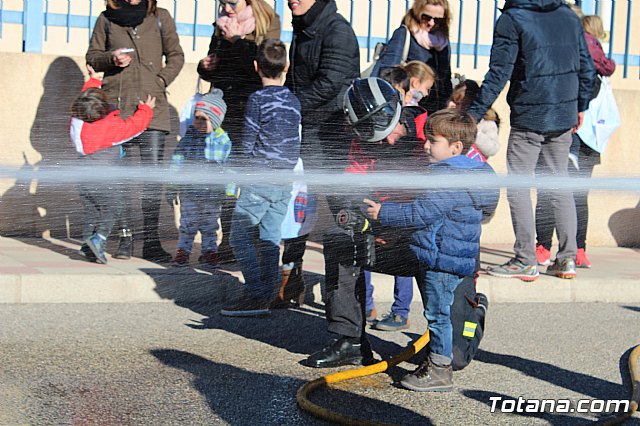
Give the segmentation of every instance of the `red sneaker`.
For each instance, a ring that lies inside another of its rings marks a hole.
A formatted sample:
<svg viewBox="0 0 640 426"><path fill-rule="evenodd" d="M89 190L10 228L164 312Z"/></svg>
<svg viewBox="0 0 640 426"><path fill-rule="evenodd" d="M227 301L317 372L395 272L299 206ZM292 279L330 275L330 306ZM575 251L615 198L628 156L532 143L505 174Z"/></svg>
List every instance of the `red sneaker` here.
<svg viewBox="0 0 640 426"><path fill-rule="evenodd" d="M588 268L592 267L590 262L586 256L585 249L580 248L577 252L576 257L575 264L576 262L576 267L581 268Z"/></svg>
<svg viewBox="0 0 640 426"><path fill-rule="evenodd" d="M536 247L536 256L538 264L539 265L543 266L547 266L551 264L550 255L551 255L550 250L547 250L543 245L539 244Z"/></svg>

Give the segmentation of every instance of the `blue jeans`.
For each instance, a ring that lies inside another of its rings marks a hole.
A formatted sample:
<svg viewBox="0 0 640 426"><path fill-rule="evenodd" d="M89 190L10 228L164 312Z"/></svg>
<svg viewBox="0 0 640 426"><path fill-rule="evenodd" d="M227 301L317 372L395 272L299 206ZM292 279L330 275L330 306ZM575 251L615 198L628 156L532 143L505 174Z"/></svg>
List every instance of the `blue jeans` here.
<svg viewBox="0 0 640 426"><path fill-rule="evenodd" d="M231 226L230 243L244 277L248 296L257 299L273 299L276 283L278 277L280 230L291 197L290 186L260 185L241 187L240 195L236 203ZM257 247L254 243L254 239L259 236Z"/></svg>
<svg viewBox="0 0 640 426"><path fill-rule="evenodd" d="M451 363L453 353L453 329L451 321L450 312L454 299L454 291L463 278L449 273L429 270L423 270L418 284L425 308L424 315L428 322L428 328L430 332L430 357L437 365L447 365Z"/></svg>
<svg viewBox="0 0 640 426"><path fill-rule="evenodd" d="M405 319L408 319L413 295L413 277L399 276L394 276L394 301L391 310L392 313L400 316ZM369 311L373 310L375 306L373 299L374 288L371 282L371 271L365 271L366 301L366 310Z"/></svg>
<svg viewBox="0 0 640 426"><path fill-rule="evenodd" d="M366 270L364 272L365 279L366 297L365 307L366 311L372 311L375 307L373 299L374 286L372 285L371 278L371 272Z"/></svg>
<svg viewBox="0 0 640 426"><path fill-rule="evenodd" d="M218 219L220 216L222 194L217 195L215 191L198 189L198 190L186 188L180 191L180 220L179 237L177 248L191 253L194 239L198 231L200 231L202 240L201 249L202 252L212 251L217 253L217 243Z"/></svg>

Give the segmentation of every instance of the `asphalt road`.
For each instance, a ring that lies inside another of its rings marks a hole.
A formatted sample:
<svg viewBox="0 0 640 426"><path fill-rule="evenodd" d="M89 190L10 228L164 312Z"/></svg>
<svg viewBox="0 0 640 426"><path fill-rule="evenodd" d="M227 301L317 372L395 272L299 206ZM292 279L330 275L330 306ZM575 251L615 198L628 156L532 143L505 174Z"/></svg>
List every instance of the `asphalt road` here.
<svg viewBox="0 0 640 426"><path fill-rule="evenodd" d="M296 408L295 391L305 382L326 372L300 366L299 361L322 346L327 338L321 306L274 313L269 319L233 319L219 316L220 304L187 303L119 304L53 304L0 305L0 424L60 425L184 425L188 424L277 425L324 424ZM312 399L326 407L363 418L400 424L474 425L479 424L523 425L550 424L584 425L597 418L596 414L558 413L507 414L490 412L490 397L558 399L609 399L629 397L618 366L626 350L640 343L640 307L611 304L492 304L487 320L487 331L476 360L466 369L454 374L455 392L439 394L423 394L403 390L393 384L416 365L406 362L386 374L350 382L316 393ZM425 329L419 303L414 304L411 328L405 332L372 332L372 345L379 356L391 357ZM629 424L640 424L638 414Z"/></svg>

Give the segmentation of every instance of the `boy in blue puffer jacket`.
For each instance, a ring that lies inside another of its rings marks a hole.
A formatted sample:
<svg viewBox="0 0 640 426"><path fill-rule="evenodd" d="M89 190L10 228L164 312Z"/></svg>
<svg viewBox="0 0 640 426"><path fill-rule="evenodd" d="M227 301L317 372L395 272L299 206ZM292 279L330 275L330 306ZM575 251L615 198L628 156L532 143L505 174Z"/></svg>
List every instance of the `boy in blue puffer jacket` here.
<svg viewBox="0 0 640 426"><path fill-rule="evenodd" d="M413 229L411 248L420 263L419 286L423 300L430 336L430 353L424 362L413 372L403 378L401 384L406 388L417 391L450 391L453 387L452 373L453 335L450 311L454 298L454 291L464 277L474 275L480 247L481 224L483 217L493 214L499 198L499 189L452 189L431 190L418 196L413 203L378 203L367 199L363 200L370 206L366 212L383 226ZM430 116L425 127L427 138L424 149L429 157L431 174L461 175L495 173L488 164L479 162L464 156L476 139L476 125L472 117L465 112L450 109L440 111Z"/></svg>

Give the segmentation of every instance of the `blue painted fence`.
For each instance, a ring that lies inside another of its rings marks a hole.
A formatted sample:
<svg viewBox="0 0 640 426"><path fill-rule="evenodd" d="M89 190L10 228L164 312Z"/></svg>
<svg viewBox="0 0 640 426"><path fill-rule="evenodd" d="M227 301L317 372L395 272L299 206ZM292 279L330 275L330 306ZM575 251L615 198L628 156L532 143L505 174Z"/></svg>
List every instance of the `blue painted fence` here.
<svg viewBox="0 0 640 426"><path fill-rule="evenodd" d="M0 40L3 35L3 25L8 24L22 24L23 41L22 52L42 52L43 44L47 39L50 27L66 27L67 42L69 42L72 28L86 28L89 40L96 19L103 8L94 11L93 2L89 1L89 16L72 14L72 3L83 2L88 0L22 0L22 8L17 10L5 10L5 0L0 0ZM583 0L577 2L586 14L599 14L603 19L609 31L608 56L623 66L623 78L628 78L629 67L640 67L640 55L631 55L632 13L632 0L621 1L611 0ZM370 55L377 42L387 41L400 22L392 22L392 8L400 8L405 12L410 6L409 0L374 0L353 0L349 0L348 14L345 10L341 11L350 22L361 21L365 16L368 21L366 33L357 35L361 47L367 49L367 62L371 59ZM492 19L494 23L499 15L499 8L505 0L465 0L473 6L475 2L475 22L470 22L464 0L451 0L452 11L458 11L457 28L451 28L451 35L457 35L457 40L466 40L473 33L473 43L468 43L452 41L452 53L456 66L460 67L461 57L472 56L474 68L478 68L478 57L489 56L491 45L480 43L481 20L488 18L481 15L481 4L492 3ZM211 24L199 24L199 0L173 0L173 14L177 22L177 30L180 35L192 38L192 49L196 50L196 39L210 37L212 32ZM374 11L378 14L386 13L386 30L385 37L375 36L372 23ZM194 1L193 16L178 16L178 4L182 1ZM61 3L66 1L66 14L49 12L51 2ZM270 0L279 16L284 16L286 0ZM626 19L622 22L615 19L618 6L626 7ZM618 37L624 37L623 50L615 52L611 46L620 46L620 43L614 44ZM282 39L288 43L291 39L291 31L282 31ZM381 6L386 1L386 7Z"/></svg>

